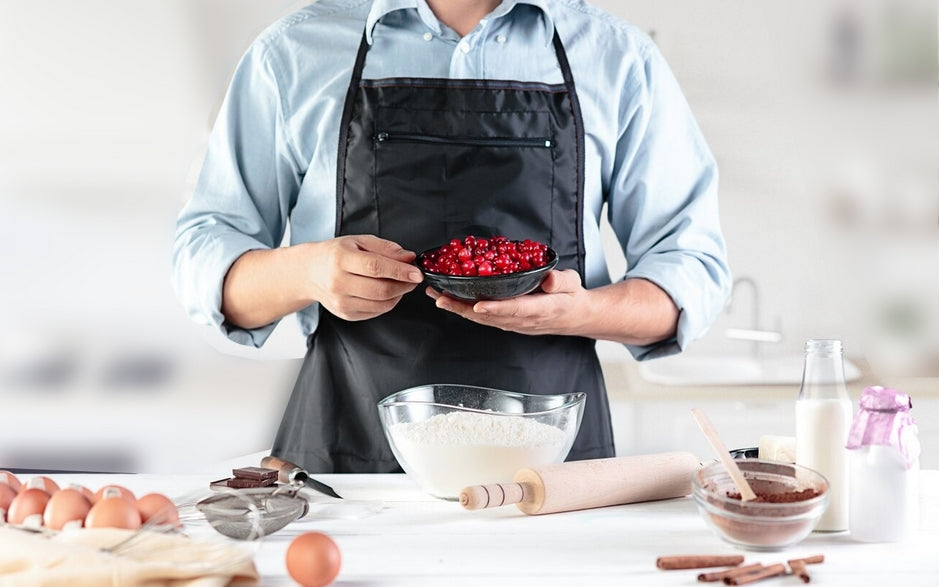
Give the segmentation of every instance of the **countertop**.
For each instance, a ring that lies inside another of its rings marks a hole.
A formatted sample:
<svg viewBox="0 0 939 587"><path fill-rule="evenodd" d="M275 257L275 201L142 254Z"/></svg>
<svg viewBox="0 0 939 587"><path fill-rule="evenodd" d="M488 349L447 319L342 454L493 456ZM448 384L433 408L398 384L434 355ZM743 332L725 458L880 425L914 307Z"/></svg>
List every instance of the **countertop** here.
<svg viewBox="0 0 939 587"><path fill-rule="evenodd" d="M666 571L656 569L657 556L681 554L744 554L747 562L775 563L798 557L824 553L825 563L809 567L814 585L869 585L936 586L939 573L936 545L939 541L939 470L922 471L921 527L917 537L903 544L864 544L853 541L846 533L828 534L814 533L801 543L780 552L755 552L740 550L720 540L706 526L691 497L528 517L513 506L471 512L454 503L426 496L407 476L399 474L353 475L334 474L314 476L334 487L346 500L338 507L335 500L311 494L312 513L260 541L240 543L252 551L264 585L295 585L285 572L284 553L292 538L307 531L321 531L333 537L342 552L342 567L335 586L565 585L696 585L698 570ZM230 540L213 531L190 504L210 494L208 483L229 471L219 467L202 475L172 476L130 475L49 475L61 484L80 483L92 488L116 482L140 494L153 491L164 492L180 504L185 533L202 540ZM793 576L768 579L760 585L801 585ZM250 466L255 462L242 461L234 466ZM382 506L376 511L365 506L378 503Z"/></svg>
<svg viewBox="0 0 939 587"><path fill-rule="evenodd" d="M607 360L602 363L610 400L617 451L620 456L677 450L690 450L701 458L710 457L712 453L703 436L690 415L690 408L697 407L708 413L729 448L757 447L761 435L795 436L795 402L799 392L799 384L751 385L664 385L649 382L642 378L636 362L629 360ZM861 377L847 384L849 395L855 403L865 387L871 385L882 385L895 388L909 394L913 401L912 414L919 428L919 436L922 447L921 464L925 469L939 469L939 381L939 376L917 376L879 375L864 358L850 357L859 369Z"/></svg>
<svg viewBox="0 0 939 587"><path fill-rule="evenodd" d="M628 359L618 360L607 359L601 362L610 397L614 400L666 399L692 397L704 399L714 398L731 399L775 399L793 402L799 393L800 383L784 384L761 384L745 385L739 384L717 385L666 385L650 382L642 378L636 362ZM901 390L915 398L939 398L939 376L882 375L877 373L865 359L851 356L851 360L860 370L860 377L846 384L849 395L856 400L866 386L880 385Z"/></svg>

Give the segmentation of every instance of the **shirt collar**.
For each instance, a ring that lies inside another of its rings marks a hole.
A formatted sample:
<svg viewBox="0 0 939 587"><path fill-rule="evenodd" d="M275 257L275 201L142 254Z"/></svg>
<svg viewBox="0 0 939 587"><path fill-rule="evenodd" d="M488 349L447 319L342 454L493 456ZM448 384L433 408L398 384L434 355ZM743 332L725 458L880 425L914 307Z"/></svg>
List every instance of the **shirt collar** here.
<svg viewBox="0 0 939 587"><path fill-rule="evenodd" d="M372 44L372 33L375 26L380 19L387 14L396 10L413 8L417 10L423 22L436 34L441 34L440 24L427 4L425 0L374 0L366 21L365 29L367 43ZM491 19L501 17L507 14L518 4L528 4L539 8L542 12L548 46L550 45L554 32L554 24L548 5L548 0L503 0L499 6L487 17Z"/></svg>

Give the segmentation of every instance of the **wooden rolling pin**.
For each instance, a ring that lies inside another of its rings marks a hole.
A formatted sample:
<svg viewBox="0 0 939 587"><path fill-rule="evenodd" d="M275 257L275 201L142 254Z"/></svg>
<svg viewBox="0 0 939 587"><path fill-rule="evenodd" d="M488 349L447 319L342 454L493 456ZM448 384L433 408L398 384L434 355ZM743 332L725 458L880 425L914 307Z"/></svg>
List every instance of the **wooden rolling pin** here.
<svg viewBox="0 0 939 587"><path fill-rule="evenodd" d="M531 515L604 507L615 505L674 498L689 495L692 491L691 482L701 464L695 456L687 452L669 452L655 454L566 462L535 468L520 469L514 476L514 482L471 486L461 490L460 503L464 508L472 510L515 504L523 513Z"/></svg>

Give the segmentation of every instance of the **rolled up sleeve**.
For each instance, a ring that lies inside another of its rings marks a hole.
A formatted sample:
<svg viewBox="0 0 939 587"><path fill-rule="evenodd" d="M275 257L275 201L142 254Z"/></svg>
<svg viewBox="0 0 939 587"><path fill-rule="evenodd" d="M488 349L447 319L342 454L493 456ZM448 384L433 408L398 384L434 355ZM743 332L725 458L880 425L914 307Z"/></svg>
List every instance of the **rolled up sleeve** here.
<svg viewBox="0 0 939 587"><path fill-rule="evenodd" d="M280 247L286 230L288 212L296 200L302 174L297 162L295 143L287 132L286 107L278 90L276 63L262 43L255 43L238 65L208 143L201 171L191 198L178 216L173 253L173 286L188 315L197 322L214 326L235 342L260 348L277 323L246 331L227 322L221 311L223 282L231 265L246 251Z"/></svg>
<svg viewBox="0 0 939 587"><path fill-rule="evenodd" d="M617 146L615 171L608 196L610 224L624 251L627 263L626 278L644 278L658 285L670 296L680 310L677 336L653 345L627 347L637 361L677 353L704 334L721 311L730 292L731 276L726 257L726 246L720 227L718 204L718 173L717 166L674 76L657 48L649 44L642 70L634 77L635 86L627 90L630 100L624 100L620 138Z"/></svg>

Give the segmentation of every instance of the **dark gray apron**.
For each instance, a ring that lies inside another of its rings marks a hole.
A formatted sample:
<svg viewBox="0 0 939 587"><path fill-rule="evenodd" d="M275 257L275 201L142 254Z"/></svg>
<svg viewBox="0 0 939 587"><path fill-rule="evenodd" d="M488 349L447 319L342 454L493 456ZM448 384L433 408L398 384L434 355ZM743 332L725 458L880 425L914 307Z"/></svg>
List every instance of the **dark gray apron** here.
<svg viewBox="0 0 939 587"><path fill-rule="evenodd" d="M559 269L574 268L584 277L583 210L583 123L564 46L555 32L554 45L565 83L556 85L511 81L416 78L360 79L368 47L363 34L346 100L340 133L337 179L337 235L374 234L418 252L470 234L479 236L504 235L511 239L531 238L548 244L559 253ZM308 350L271 452L315 472L399 472L399 467L382 432L376 403L388 394L413 386L434 383L459 383L533 394L587 392L583 423L567 460L614 456L608 401L593 339L563 336L529 336L480 325L438 308L420 285L387 314L364 321L346 321L321 308L318 328L308 341Z"/></svg>

